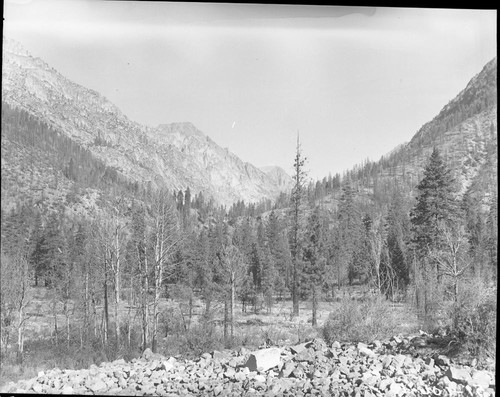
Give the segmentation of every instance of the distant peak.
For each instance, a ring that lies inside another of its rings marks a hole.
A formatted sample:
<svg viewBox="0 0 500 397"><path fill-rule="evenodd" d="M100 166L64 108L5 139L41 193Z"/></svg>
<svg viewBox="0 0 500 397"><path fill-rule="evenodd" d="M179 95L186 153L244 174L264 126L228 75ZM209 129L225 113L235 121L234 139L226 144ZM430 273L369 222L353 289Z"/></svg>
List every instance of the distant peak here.
<svg viewBox="0 0 500 397"><path fill-rule="evenodd" d="M22 44L15 40L7 37L3 36L3 43L2 43L4 52L5 51L14 54L26 56L30 56L30 53L26 50Z"/></svg>
<svg viewBox="0 0 500 397"><path fill-rule="evenodd" d="M156 129L163 133L180 133L187 136L196 136L200 137L205 138L205 135L199 130L190 122L173 122L175 123L164 124L160 124Z"/></svg>

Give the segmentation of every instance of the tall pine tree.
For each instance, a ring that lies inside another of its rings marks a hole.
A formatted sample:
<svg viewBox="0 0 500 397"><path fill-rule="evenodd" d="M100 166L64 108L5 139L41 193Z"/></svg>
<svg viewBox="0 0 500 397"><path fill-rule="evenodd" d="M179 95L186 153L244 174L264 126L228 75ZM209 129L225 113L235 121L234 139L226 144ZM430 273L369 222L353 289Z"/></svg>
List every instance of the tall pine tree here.
<svg viewBox="0 0 500 397"><path fill-rule="evenodd" d="M443 237L440 232L439 223L443 220L447 225L457 219L457 215L458 207L456 199L454 180L439 151L435 148L424 171L424 177L417 186L418 193L417 202L411 213L412 231L412 242L418 261L426 260L430 251L437 249L444 244ZM439 279L439 269L436 263L436 275Z"/></svg>
<svg viewBox="0 0 500 397"><path fill-rule="evenodd" d="M302 250L304 229L303 225L304 221L304 204L306 200L306 174L304 168L306 159L302 154L299 138L297 135L297 145L294 163L294 177L293 175L294 185L291 195L291 214L290 237L290 246L292 257L292 283L291 287L293 307L292 313L294 317L299 315L299 302Z"/></svg>

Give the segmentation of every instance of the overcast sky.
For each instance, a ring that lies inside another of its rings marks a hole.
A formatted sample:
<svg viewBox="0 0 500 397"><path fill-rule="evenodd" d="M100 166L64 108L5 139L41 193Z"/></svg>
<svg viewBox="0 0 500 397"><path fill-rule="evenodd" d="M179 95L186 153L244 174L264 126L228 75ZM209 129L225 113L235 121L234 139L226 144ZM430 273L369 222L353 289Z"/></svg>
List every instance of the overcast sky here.
<svg viewBox="0 0 500 397"><path fill-rule="evenodd" d="M367 8L321 6L138 2L63 0L6 0L4 7L4 35L19 41L33 56L40 57L65 76L84 86L97 90L120 108L130 119L149 126L188 120L220 145L228 148L242 159L258 166L277 164L291 173L298 130L310 177L316 179L345 170L367 158L376 160L399 144L409 140L423 124L432 119L496 54L496 10Z"/></svg>

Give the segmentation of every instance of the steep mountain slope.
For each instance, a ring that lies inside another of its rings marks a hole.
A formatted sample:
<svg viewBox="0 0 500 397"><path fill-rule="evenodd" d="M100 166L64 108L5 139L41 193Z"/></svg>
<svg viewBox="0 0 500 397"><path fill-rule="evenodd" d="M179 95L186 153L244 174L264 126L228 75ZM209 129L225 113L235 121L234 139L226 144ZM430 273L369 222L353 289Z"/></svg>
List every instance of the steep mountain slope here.
<svg viewBox="0 0 500 397"><path fill-rule="evenodd" d="M282 167L276 166L265 166L259 168L264 172L273 180L274 184L280 188L283 191L290 189L290 177Z"/></svg>
<svg viewBox="0 0 500 397"><path fill-rule="evenodd" d="M396 183L407 185L410 189L414 188L422 177L423 170L434 147L440 150L452 171L462 193L470 187L480 189L486 204L497 189L497 62L496 57L488 63L468 84L462 91L443 108L435 118L420 128L408 143L399 145L379 161L353 171L354 179L368 179L372 192L375 185L391 184Z"/></svg>
<svg viewBox="0 0 500 397"><path fill-rule="evenodd" d="M268 198L273 199L283 190L290 188L291 180L278 186L275 180L249 163L245 163L229 151L224 150L189 123L178 123L149 128L129 120L119 109L100 94L70 81L40 59L33 57L16 42L3 38L2 95L3 101L11 106L22 109L69 137L132 182L163 184L172 189L184 189L189 187L194 194L202 192L205 197L213 197L217 203L228 205L238 200L253 202Z"/></svg>

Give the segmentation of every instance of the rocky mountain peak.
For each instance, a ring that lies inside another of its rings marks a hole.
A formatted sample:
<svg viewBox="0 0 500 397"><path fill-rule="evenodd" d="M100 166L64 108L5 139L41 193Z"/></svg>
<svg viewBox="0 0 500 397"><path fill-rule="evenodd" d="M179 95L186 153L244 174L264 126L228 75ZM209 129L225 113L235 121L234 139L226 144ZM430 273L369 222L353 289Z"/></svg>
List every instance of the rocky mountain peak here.
<svg viewBox="0 0 500 397"><path fill-rule="evenodd" d="M92 152L98 158L131 182L145 183L149 181L175 189L190 188L193 193L203 192L205 197L213 197L219 204L230 205L239 200L250 202L276 198L282 190L287 190L289 185L279 184L265 173L249 163L245 163L230 151L219 146L190 122L180 122L160 125L154 128L147 127L131 121L112 103L101 94L69 80L40 59L33 57L16 42L5 38L2 74L2 98L5 103L25 111L65 135Z"/></svg>
<svg viewBox="0 0 500 397"><path fill-rule="evenodd" d="M8 53L25 56L29 57L30 55L28 51L24 48L22 44L13 39L4 36L2 44L4 53L8 52Z"/></svg>
<svg viewBox="0 0 500 397"><path fill-rule="evenodd" d="M203 139L207 137L204 133L199 130L190 122L173 122L175 123L161 124L156 127L157 131L163 134L176 134L181 135L187 137L195 137Z"/></svg>

